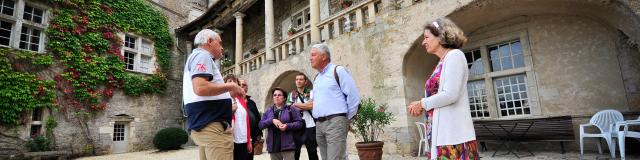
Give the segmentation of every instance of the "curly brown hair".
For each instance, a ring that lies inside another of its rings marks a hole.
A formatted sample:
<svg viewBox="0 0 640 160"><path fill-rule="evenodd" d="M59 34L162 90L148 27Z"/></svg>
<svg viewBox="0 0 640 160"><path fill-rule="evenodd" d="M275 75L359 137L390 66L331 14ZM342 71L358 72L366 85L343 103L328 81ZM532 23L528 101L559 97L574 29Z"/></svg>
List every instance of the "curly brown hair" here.
<svg viewBox="0 0 640 160"><path fill-rule="evenodd" d="M462 30L452 21L446 17L442 17L435 20L429 23L424 26L424 30L429 32L440 39L440 44L441 42L442 47L452 49L457 49L462 47L467 41L467 39Z"/></svg>

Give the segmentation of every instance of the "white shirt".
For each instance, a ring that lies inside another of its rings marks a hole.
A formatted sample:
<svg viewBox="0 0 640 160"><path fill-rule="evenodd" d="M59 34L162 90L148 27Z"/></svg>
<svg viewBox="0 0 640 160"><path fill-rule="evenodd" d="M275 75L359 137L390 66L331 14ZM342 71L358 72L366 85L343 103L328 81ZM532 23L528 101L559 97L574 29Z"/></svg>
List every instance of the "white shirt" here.
<svg viewBox="0 0 640 160"><path fill-rule="evenodd" d="M315 127L315 122L311 114L308 110L302 111L303 114L302 119L304 119L306 127L306 128L310 128ZM288 95L289 101L296 103L301 103L303 102L299 98L291 96L292 95L294 95L291 92L289 97ZM302 96L305 102L305 103L309 101L309 98ZM311 92L310 90L310 96L312 96Z"/></svg>
<svg viewBox="0 0 640 160"><path fill-rule="evenodd" d="M201 76L208 77L210 83L220 84L224 83L223 78L220 73L219 69L213 60L213 58L210 53L205 50L201 48L195 48L187 59L186 65L184 69L183 76L183 99L185 105L190 103L210 100L229 99L231 98L230 94L227 92L214 96L200 96L196 95L193 89L192 83L192 79L197 76Z"/></svg>
<svg viewBox="0 0 640 160"><path fill-rule="evenodd" d="M244 106L242 106L239 102L237 98L234 98L235 103L236 101L237 108L234 114L235 118L235 120L233 124L233 131L234 143L247 143L247 113L248 113Z"/></svg>

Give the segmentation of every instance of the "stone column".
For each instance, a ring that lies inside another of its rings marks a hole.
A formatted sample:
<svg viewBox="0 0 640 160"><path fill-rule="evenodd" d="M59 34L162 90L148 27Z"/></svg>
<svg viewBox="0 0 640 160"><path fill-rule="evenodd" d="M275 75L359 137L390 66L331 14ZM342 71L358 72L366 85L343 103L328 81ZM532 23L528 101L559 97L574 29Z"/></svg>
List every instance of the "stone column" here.
<svg viewBox="0 0 640 160"><path fill-rule="evenodd" d="M273 0L265 0L265 45L266 59L268 63L274 63L276 62L273 50L271 48L274 44L274 38L275 32L274 19Z"/></svg>
<svg viewBox="0 0 640 160"><path fill-rule="evenodd" d="M236 33L235 52L235 74L238 75L242 74L241 66L240 64L242 60L243 46L242 47L243 39L243 26L242 19L245 15L245 14L238 12L237 12L233 14L235 16L236 20Z"/></svg>
<svg viewBox="0 0 640 160"><path fill-rule="evenodd" d="M317 26L320 22L320 5L319 0L310 0L310 12L311 20L310 24L311 28L311 41L312 43L321 41L320 32L319 28Z"/></svg>

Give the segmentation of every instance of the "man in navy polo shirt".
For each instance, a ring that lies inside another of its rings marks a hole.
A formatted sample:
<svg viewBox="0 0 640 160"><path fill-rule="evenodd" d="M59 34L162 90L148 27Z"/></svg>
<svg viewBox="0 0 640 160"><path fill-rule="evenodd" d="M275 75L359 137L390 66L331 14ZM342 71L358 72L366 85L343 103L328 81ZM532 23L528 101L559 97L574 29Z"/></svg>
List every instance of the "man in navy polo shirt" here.
<svg viewBox="0 0 640 160"><path fill-rule="evenodd" d="M194 45L197 46L188 57L185 66L183 80L183 99L187 114L187 122L193 141L200 147L200 160L228 160L233 159L233 139L231 130L232 108L232 102L231 97L245 94L242 88L234 83L224 83L223 79L218 68L213 60L222 58L222 52L221 39L217 33L209 29L204 29L197 34L194 40Z"/></svg>

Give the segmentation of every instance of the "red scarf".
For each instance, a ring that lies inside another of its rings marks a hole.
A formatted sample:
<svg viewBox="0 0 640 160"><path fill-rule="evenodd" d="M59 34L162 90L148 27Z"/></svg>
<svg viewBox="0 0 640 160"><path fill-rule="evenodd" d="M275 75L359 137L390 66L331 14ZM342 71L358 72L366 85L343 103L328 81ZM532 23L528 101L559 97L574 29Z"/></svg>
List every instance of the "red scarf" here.
<svg viewBox="0 0 640 160"><path fill-rule="evenodd" d="M237 101L242 105L246 112L246 121L247 139L247 148L250 154L251 152L252 154L253 146L252 148L250 133L251 133L250 128L249 110L248 110L245 99L244 98L238 97L235 98L239 100ZM235 114L233 114L232 117L232 121L236 122L235 121Z"/></svg>

